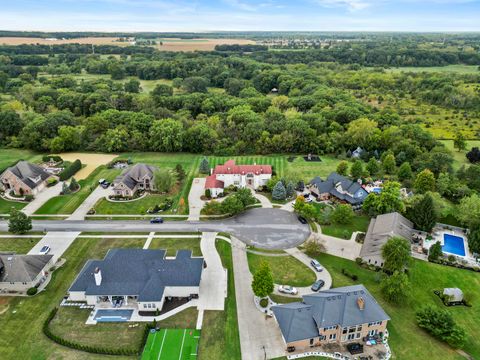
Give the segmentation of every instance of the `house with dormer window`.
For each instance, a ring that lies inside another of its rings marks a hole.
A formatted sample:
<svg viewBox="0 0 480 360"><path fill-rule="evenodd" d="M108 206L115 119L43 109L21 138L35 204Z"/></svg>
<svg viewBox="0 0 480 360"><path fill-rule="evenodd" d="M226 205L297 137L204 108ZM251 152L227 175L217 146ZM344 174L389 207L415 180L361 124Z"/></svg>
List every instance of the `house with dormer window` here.
<svg viewBox="0 0 480 360"><path fill-rule="evenodd" d="M15 165L8 168L0 177L0 187L7 192L13 191L14 194L18 196L27 195L36 195L47 186L49 180L53 178L58 179L57 177L49 173L43 168L41 166L24 161L20 161Z"/></svg>
<svg viewBox="0 0 480 360"><path fill-rule="evenodd" d="M364 200L369 194L362 186L359 182L350 180L346 177L334 172L328 176L326 180L323 180L319 177L315 177L310 183L309 187L312 194L320 201L330 199L332 196L340 201L347 203L353 206L362 204Z"/></svg>
<svg viewBox="0 0 480 360"><path fill-rule="evenodd" d="M136 191L142 190L145 191L155 191L154 174L157 169L156 167L145 164L139 163L126 170L114 180L114 186L113 188L115 196L132 197Z"/></svg>

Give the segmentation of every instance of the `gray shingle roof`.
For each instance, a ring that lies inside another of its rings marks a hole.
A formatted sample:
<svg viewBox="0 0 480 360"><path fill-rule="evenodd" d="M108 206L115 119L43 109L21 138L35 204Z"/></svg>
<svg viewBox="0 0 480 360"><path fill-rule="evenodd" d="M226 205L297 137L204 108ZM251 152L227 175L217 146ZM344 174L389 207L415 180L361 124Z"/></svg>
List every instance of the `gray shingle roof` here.
<svg viewBox="0 0 480 360"><path fill-rule="evenodd" d="M24 161L19 161L17 164L6 169L10 171L24 183L32 189L36 188L40 184L45 180L52 176L44 170L41 166ZM37 178L40 177L40 180L36 182L32 180Z"/></svg>
<svg viewBox="0 0 480 360"><path fill-rule="evenodd" d="M156 167L141 163L139 163L130 168L126 169L123 173L116 178L114 182L116 184L121 182L125 184L129 189L134 189L138 182L142 182L145 177L148 177L152 181L154 173L158 168Z"/></svg>
<svg viewBox="0 0 480 360"><path fill-rule="evenodd" d="M354 286L341 287L322 291L308 295L303 296L303 301L283 305L279 305L272 307L274 314L284 338L287 343L294 341L311 338L318 336L321 328L332 326L346 327L379 321L389 320L389 317L375 299L363 285L352 285ZM364 310L360 309L357 303L358 298L362 298L364 302Z"/></svg>
<svg viewBox="0 0 480 360"><path fill-rule="evenodd" d="M53 257L53 255L27 255L5 254L0 254L0 265L4 265L2 271L2 266L0 266L0 282L31 282L37 277Z"/></svg>
<svg viewBox="0 0 480 360"><path fill-rule="evenodd" d="M358 182L349 179L333 171L324 182L320 177L316 177L311 180L310 184L316 186L320 193L329 193L332 195L353 205L360 204L362 203L367 193ZM341 185L342 189L350 194L355 194L358 190L362 190L364 193L364 197L359 198L357 197L353 197L347 194L344 194L336 190L337 183Z"/></svg>
<svg viewBox="0 0 480 360"><path fill-rule="evenodd" d="M138 296L138 301L161 301L165 286L199 286L201 276L203 268L203 257L192 258L190 250L179 250L175 259L165 259L166 250L125 249L110 249L103 260L88 260L84 267L68 291L85 291L86 295L125 295ZM93 273L97 267L101 270L102 280L100 286L96 285Z"/></svg>

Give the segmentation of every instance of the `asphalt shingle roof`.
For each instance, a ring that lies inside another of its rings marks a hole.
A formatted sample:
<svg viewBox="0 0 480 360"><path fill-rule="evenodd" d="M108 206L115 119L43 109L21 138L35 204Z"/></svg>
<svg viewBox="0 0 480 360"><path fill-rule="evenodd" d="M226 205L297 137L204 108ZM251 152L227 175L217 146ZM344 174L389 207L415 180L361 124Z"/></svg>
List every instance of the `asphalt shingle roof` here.
<svg viewBox="0 0 480 360"><path fill-rule="evenodd" d="M152 181L154 173L157 169L156 167L141 163L139 163L130 168L126 169L123 173L116 178L114 182L116 184L121 182L131 189L134 189L138 182L142 182L145 177L147 177Z"/></svg>
<svg viewBox="0 0 480 360"><path fill-rule="evenodd" d="M53 256L54 255L27 255L5 254L0 254L0 282L30 282L34 280L46 266Z"/></svg>
<svg viewBox="0 0 480 360"><path fill-rule="evenodd" d="M52 176L44 170L41 166L24 161L19 161L17 164L7 169L11 172L17 177L24 183L32 189L36 188L42 182ZM32 180L38 178L39 176L40 180L36 182Z"/></svg>
<svg viewBox="0 0 480 360"><path fill-rule="evenodd" d="M348 194L355 194L358 190L362 189L367 195L367 193L358 182L349 179L335 172L332 172L325 181L324 181L318 176L311 180L310 184L316 186L320 194L323 193L329 193L332 195L353 205L359 204L363 202L364 198L359 198L353 197ZM336 190L336 186L340 184L341 188L348 193L347 195Z"/></svg>

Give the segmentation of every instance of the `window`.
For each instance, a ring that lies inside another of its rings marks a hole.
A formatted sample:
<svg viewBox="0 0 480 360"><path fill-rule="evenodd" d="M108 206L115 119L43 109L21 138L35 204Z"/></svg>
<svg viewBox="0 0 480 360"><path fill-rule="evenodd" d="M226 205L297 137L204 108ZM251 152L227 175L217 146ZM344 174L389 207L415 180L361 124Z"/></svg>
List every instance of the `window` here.
<svg viewBox="0 0 480 360"><path fill-rule="evenodd" d="M143 307L144 309L148 307L147 306L146 304L143 304Z"/></svg>
<svg viewBox="0 0 480 360"><path fill-rule="evenodd" d="M353 340L355 338L355 334L351 333L353 334L349 334L348 336L348 340Z"/></svg>
<svg viewBox="0 0 480 360"><path fill-rule="evenodd" d="M343 334L346 334L347 332L347 328L343 328L342 331Z"/></svg>
<svg viewBox="0 0 480 360"><path fill-rule="evenodd" d="M358 325L357 327L357 331L361 331L362 329L362 325Z"/></svg>
<svg viewBox="0 0 480 360"><path fill-rule="evenodd" d="M314 342L314 339L312 339L314 338L310 339L310 345L312 346Z"/></svg>
<svg viewBox="0 0 480 360"><path fill-rule="evenodd" d="M147 307L150 308L151 308L151 304L148 304Z"/></svg>
<svg viewBox="0 0 480 360"><path fill-rule="evenodd" d="M336 339L336 335L338 334L334 333L332 334L330 334L329 339L330 340L335 340Z"/></svg>
<svg viewBox="0 0 480 360"><path fill-rule="evenodd" d="M357 339L360 338L361 333L356 333L356 337Z"/></svg>
<svg viewBox="0 0 480 360"><path fill-rule="evenodd" d="M369 333L370 336L373 336L377 334L377 330L370 330Z"/></svg>
<svg viewBox="0 0 480 360"><path fill-rule="evenodd" d="M356 327L350 327L348 331L350 333L352 333L356 331Z"/></svg>

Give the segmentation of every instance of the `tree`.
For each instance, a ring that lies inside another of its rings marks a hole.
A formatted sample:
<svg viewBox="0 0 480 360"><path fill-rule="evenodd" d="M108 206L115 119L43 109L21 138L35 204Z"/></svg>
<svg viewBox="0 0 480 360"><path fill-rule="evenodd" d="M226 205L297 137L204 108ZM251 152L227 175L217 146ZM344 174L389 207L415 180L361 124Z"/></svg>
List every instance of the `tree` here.
<svg viewBox="0 0 480 360"><path fill-rule="evenodd" d="M379 194L374 193L370 193L365 199L362 207L365 212L371 216L393 212L404 212L405 206L401 198L400 191L400 184L396 182L387 181Z"/></svg>
<svg viewBox="0 0 480 360"><path fill-rule="evenodd" d="M431 232L437 221L437 216L432 196L427 193L421 199L415 203L412 209L411 215L411 219L417 229L427 232Z"/></svg>
<svg viewBox="0 0 480 360"><path fill-rule="evenodd" d="M182 122L172 119L155 120L149 132L151 147L151 149L155 151L168 152L176 152L181 151L183 144L184 131Z"/></svg>
<svg viewBox="0 0 480 360"><path fill-rule="evenodd" d="M396 271L390 276L385 276L381 283L381 290L384 297L389 302L398 304L407 297L409 289L410 284L407 275L403 272Z"/></svg>
<svg viewBox="0 0 480 360"><path fill-rule="evenodd" d="M473 147L466 155L466 156L470 163L475 163L480 162L480 151L479 147Z"/></svg>
<svg viewBox="0 0 480 360"><path fill-rule="evenodd" d="M10 212L9 223L9 232L16 234L24 234L32 229L32 222L30 217L29 217L21 211L14 208L12 208Z"/></svg>
<svg viewBox="0 0 480 360"><path fill-rule="evenodd" d="M288 198L292 198L295 194L295 187L292 181L289 181L286 187L286 197Z"/></svg>
<svg viewBox="0 0 480 360"><path fill-rule="evenodd" d="M278 181L272 191L272 199L280 201L282 201L286 199L286 190L284 184L280 181Z"/></svg>
<svg viewBox="0 0 480 360"><path fill-rule="evenodd" d="M78 190L79 186L79 185L75 178L73 177L72 176L70 183L69 188L71 192L75 192L74 191Z"/></svg>
<svg viewBox="0 0 480 360"><path fill-rule="evenodd" d="M410 264L411 258L411 254L410 243L406 240L402 238L397 237L393 237L384 244L382 248L382 256L384 260L383 266L384 270L391 273L397 272L403 272L404 268Z"/></svg>
<svg viewBox="0 0 480 360"><path fill-rule="evenodd" d="M71 193L69 192L71 192L69 187L67 183L65 182L63 182L62 187L61 195L67 195Z"/></svg>
<svg viewBox="0 0 480 360"><path fill-rule="evenodd" d="M478 228L474 228L470 229L470 231L468 235L468 244L470 251L471 251L475 253L480 254L480 227L476 227Z"/></svg>
<svg viewBox="0 0 480 360"><path fill-rule="evenodd" d="M201 162L199 168L199 172L202 174L210 174L210 166L207 158L205 157L204 157Z"/></svg>
<svg viewBox="0 0 480 360"><path fill-rule="evenodd" d="M434 174L428 169L426 169L417 174L417 175L414 182L414 186L415 190L419 193L425 193L428 191L434 191L435 189L435 184L436 182Z"/></svg>
<svg viewBox="0 0 480 360"><path fill-rule="evenodd" d="M396 165L396 160L394 155L392 154L388 154L383 158L382 163L382 164L384 171L388 174L393 174L395 173Z"/></svg>
<svg viewBox="0 0 480 360"><path fill-rule="evenodd" d="M464 224L470 228L478 228L480 225L480 196L476 194L473 194L470 196L462 199L457 207L456 212L456 218L463 224Z"/></svg>
<svg viewBox="0 0 480 360"><path fill-rule="evenodd" d="M259 266L254 275L253 274L252 289L256 296L262 298L266 297L273 292L274 288L273 276L270 268L267 262L262 261Z"/></svg>
<svg viewBox="0 0 480 360"><path fill-rule="evenodd" d="M182 182L185 178L186 174L183 168L180 164L177 164L175 168L175 173L176 171L178 181Z"/></svg>
<svg viewBox="0 0 480 360"><path fill-rule="evenodd" d="M380 135L381 131L379 130L376 122L367 118L362 118L351 121L348 125L346 136L348 143L354 146L358 146L369 149L374 149L376 145Z"/></svg>
<svg viewBox="0 0 480 360"><path fill-rule="evenodd" d="M131 79L125 83L124 86L125 91L131 93L139 93L140 91L140 82L136 79Z"/></svg>
<svg viewBox="0 0 480 360"><path fill-rule="evenodd" d="M373 156L368 162L366 166L366 168L372 177L374 177L379 174L380 169L379 162Z"/></svg>
<svg viewBox="0 0 480 360"><path fill-rule="evenodd" d="M182 85L186 92L191 93L198 92L202 93L206 93L207 92L208 80L203 77L196 76L192 77L189 77L184 79Z"/></svg>
<svg viewBox="0 0 480 360"><path fill-rule="evenodd" d="M462 151L466 149L467 145L467 143L465 137L461 131L457 132L454 138L454 149L455 147L458 151Z"/></svg>
<svg viewBox="0 0 480 360"><path fill-rule="evenodd" d="M233 196L237 197L240 200L244 207L254 204L257 202L256 198L253 196L251 190L248 188L242 188L237 190L237 191Z"/></svg>
<svg viewBox="0 0 480 360"><path fill-rule="evenodd" d="M231 195L226 198L221 204L222 208L222 213L226 214L235 215L240 213L246 208L240 199L240 198L235 195Z"/></svg>
<svg viewBox="0 0 480 360"><path fill-rule="evenodd" d="M162 193L166 193L170 191L176 181L175 177L170 170L163 168L161 168L154 172L154 182L156 190Z"/></svg>
<svg viewBox="0 0 480 360"><path fill-rule="evenodd" d="M157 84L153 90L152 90L151 94L155 96L173 96L173 89L171 86L164 84Z"/></svg>
<svg viewBox="0 0 480 360"><path fill-rule="evenodd" d="M347 204L339 204L332 213L331 216L331 221L338 224L349 224L353 221L354 215L353 211L351 206Z"/></svg>
<svg viewBox="0 0 480 360"><path fill-rule="evenodd" d="M435 261L444 255L443 254L442 247L439 241L438 241L430 247L428 255L428 260L431 261Z"/></svg>
<svg viewBox="0 0 480 360"><path fill-rule="evenodd" d="M352 178L357 179L361 177L363 173L363 166L362 161L358 160L355 160L352 165L350 171Z"/></svg>
<svg viewBox="0 0 480 360"><path fill-rule="evenodd" d="M348 172L348 162L344 161L341 161L338 165L336 171L339 174L345 176L347 176Z"/></svg>
<svg viewBox="0 0 480 360"><path fill-rule="evenodd" d="M323 244L318 241L314 239L307 241L303 246L306 254L310 257L317 257L321 255L325 250Z"/></svg>
<svg viewBox="0 0 480 360"><path fill-rule="evenodd" d="M406 181L411 180L413 176L413 174L410 163L409 162L405 162L400 165L400 166L397 173L398 179L403 182Z"/></svg>

